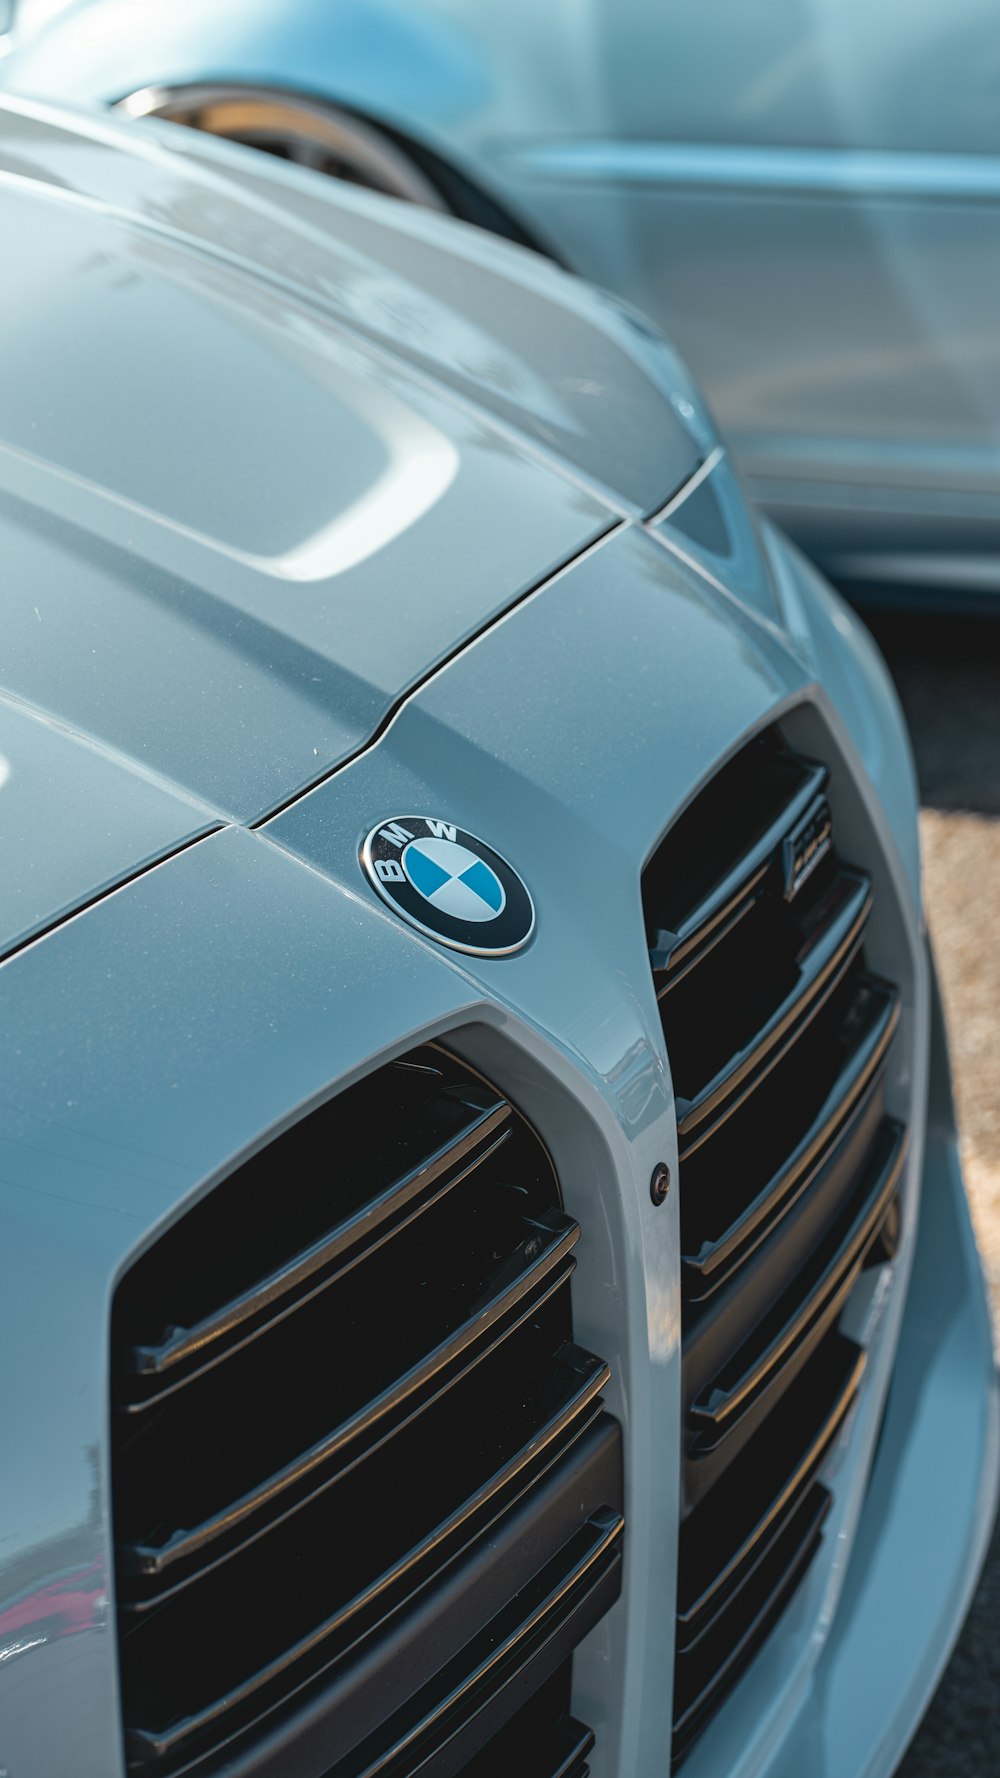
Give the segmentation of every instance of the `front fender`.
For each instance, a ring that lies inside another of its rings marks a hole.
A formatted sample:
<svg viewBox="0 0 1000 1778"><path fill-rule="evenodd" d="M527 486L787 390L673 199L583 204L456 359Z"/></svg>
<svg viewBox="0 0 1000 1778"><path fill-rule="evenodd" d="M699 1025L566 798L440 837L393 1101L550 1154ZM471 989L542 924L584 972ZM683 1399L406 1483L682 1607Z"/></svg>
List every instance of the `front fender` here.
<svg viewBox="0 0 1000 1778"><path fill-rule="evenodd" d="M339 0L336 6L318 6L314 0L220 0L145 0L141 30L137 29L134 0L78 0L35 31L30 3L24 10L9 53L0 66L0 88L36 97L107 105L148 86L177 86L211 79L278 86L348 106L447 151L456 120L489 107L491 79L482 45L430 8L415 9L403 0Z"/></svg>
<svg viewBox="0 0 1000 1778"><path fill-rule="evenodd" d="M8 55L0 58L0 90L72 103L111 104L144 88L222 82L280 88L351 110L427 152L514 224L513 236L552 251L559 240L557 190L531 179L510 150L520 144L592 134L597 117L610 129L600 49L607 26L605 0L508 0L501 6L464 7L456 0L211 0L143 0L141 29L136 28L135 0L54 0L22 0ZM617 200L609 220L599 184L592 191L595 232L619 227ZM461 215L495 226L473 206L459 205ZM555 253L587 276L588 265Z"/></svg>

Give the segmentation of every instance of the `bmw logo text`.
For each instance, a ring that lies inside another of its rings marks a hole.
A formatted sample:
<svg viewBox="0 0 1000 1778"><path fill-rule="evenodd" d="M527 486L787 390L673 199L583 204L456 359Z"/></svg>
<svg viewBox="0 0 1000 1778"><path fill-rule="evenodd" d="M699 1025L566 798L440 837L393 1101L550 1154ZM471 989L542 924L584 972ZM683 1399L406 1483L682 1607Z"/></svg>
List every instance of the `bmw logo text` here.
<svg viewBox="0 0 1000 1778"><path fill-rule="evenodd" d="M424 933L460 951L485 956L504 956L522 948L531 936L536 918L529 890L508 862L482 840L447 820L427 816L395 816L369 831L360 855L363 868L379 895L400 915Z"/></svg>

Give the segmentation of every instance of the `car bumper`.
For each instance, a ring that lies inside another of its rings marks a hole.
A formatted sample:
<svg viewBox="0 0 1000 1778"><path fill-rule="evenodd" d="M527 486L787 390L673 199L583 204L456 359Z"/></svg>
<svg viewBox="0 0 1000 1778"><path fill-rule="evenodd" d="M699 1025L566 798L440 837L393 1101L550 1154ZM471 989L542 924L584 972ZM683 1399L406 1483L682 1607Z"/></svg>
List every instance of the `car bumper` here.
<svg viewBox="0 0 1000 1778"><path fill-rule="evenodd" d="M990 1310L961 1175L951 1100L943 1022L935 993L929 1107L918 1241L884 1420L835 1619L812 1677L809 1695L766 1766L770 1778L881 1778L895 1770L931 1699L964 1621L986 1553L997 1507L1000 1418Z"/></svg>

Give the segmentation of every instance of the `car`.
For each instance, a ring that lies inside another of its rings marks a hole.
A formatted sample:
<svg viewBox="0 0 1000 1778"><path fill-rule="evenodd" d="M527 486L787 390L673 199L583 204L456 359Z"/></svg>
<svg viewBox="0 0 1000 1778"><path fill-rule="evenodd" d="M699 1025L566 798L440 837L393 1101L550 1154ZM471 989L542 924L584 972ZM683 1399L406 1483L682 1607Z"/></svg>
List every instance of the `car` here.
<svg viewBox="0 0 1000 1778"><path fill-rule="evenodd" d="M121 106L132 116L165 118L237 139L527 241L646 312L680 347L706 390L756 499L855 600L991 608L1000 589L1000 399L995 312L1000 155L994 9L984 0L915 7L898 0L770 0L765 8L733 0L677 11L652 0L590 0L589 6L540 6L529 0L465 8L429 0L222 0L76 0L15 0L0 81L11 90Z"/></svg>
<svg viewBox="0 0 1000 1778"><path fill-rule="evenodd" d="M892 1771L933 1691L976 1585L997 1499L998 1410L988 1306L960 1173L942 1019L921 911L915 778L900 709L869 634L799 553L751 509L682 361L645 323L525 249L209 138L7 100L0 108L5 374L0 387L2 999L0 1764L18 1778L210 1778L486 1778L518 1764L539 1778L744 1778L872 1778Z"/></svg>

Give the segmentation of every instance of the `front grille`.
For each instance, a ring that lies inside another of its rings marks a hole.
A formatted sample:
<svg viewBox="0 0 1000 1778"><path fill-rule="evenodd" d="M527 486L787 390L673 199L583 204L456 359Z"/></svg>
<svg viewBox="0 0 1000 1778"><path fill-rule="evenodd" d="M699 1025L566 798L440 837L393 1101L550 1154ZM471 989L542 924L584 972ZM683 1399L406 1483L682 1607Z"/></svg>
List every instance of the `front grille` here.
<svg viewBox="0 0 1000 1778"><path fill-rule="evenodd" d="M682 1267L683 1463L673 1735L674 1764L682 1760L778 1619L819 1547L831 1499L821 1472L856 1397L866 1354L840 1330L841 1313L863 1267L893 1253L906 1136L886 1108L887 1063L900 1012L897 990L868 969L863 946L874 893L869 876L838 856L826 767L793 752L774 729L742 749L679 818L644 873L643 895L653 972L677 1101Z"/></svg>
<svg viewBox="0 0 1000 1778"><path fill-rule="evenodd" d="M572 1342L570 1286L579 1227L564 1211L543 1145L503 1096L443 1050L427 1045L353 1086L272 1142L185 1215L124 1277L113 1304L113 1469L119 1644L128 1771L276 1775L293 1767L300 1778L487 1778L513 1755L533 1778L583 1778L591 1736L568 1715L568 1662L573 1648L619 1593L623 1520L620 1431L601 1405L608 1366Z"/></svg>

